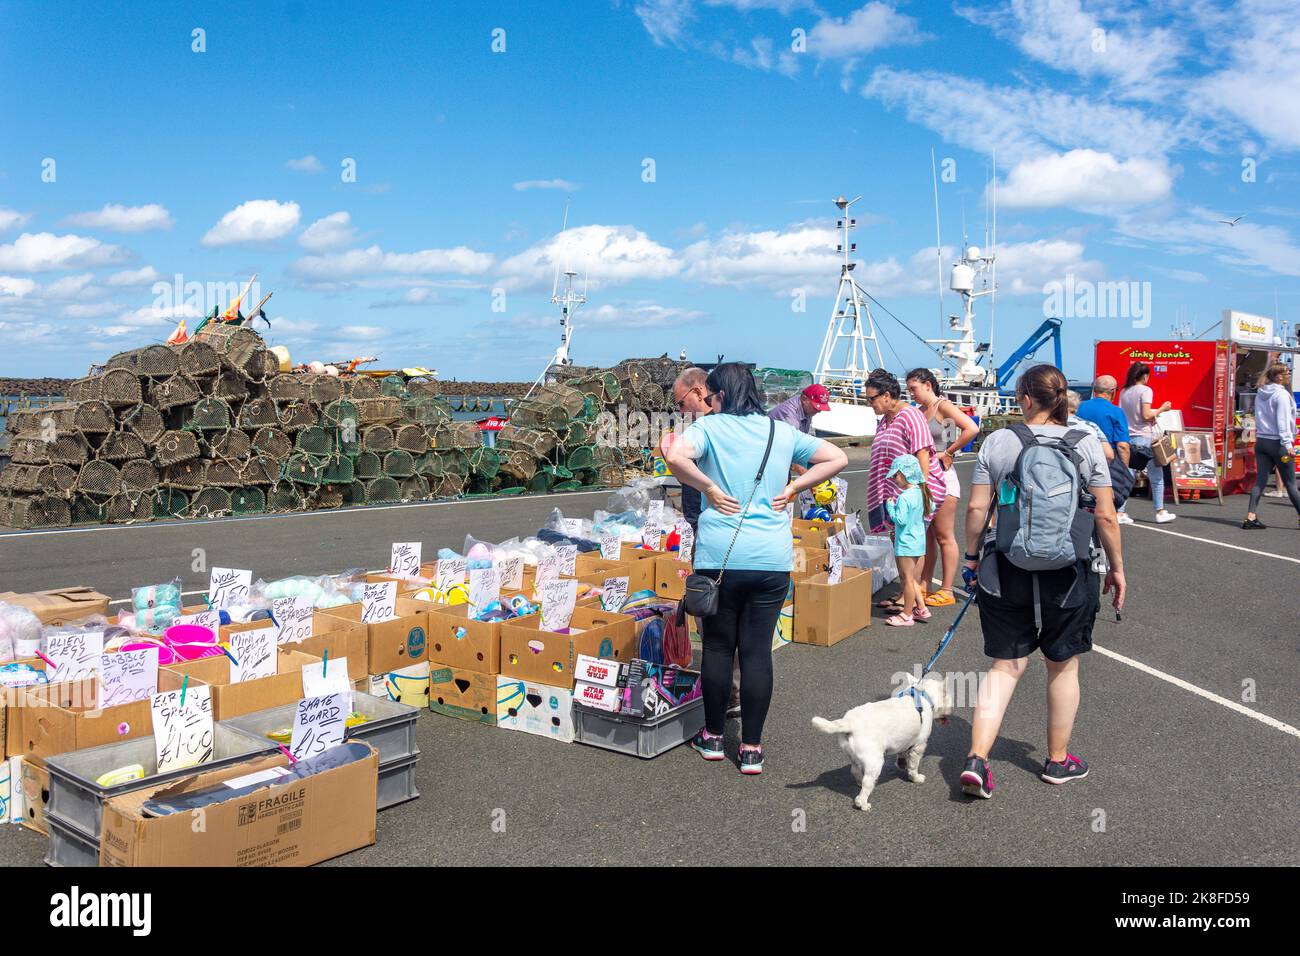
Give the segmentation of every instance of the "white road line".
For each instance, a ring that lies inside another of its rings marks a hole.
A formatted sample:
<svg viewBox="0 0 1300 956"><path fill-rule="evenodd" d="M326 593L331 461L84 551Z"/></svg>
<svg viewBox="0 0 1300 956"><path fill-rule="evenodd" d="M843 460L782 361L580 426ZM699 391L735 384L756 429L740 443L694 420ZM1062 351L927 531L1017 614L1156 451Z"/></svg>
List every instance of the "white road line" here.
<svg viewBox="0 0 1300 956"><path fill-rule="evenodd" d="M1300 559L1221 542L1172 531L1167 529L1152 527L1147 524L1135 523L1125 527L1134 527L1213 545L1297 564L1300 564Z"/></svg>

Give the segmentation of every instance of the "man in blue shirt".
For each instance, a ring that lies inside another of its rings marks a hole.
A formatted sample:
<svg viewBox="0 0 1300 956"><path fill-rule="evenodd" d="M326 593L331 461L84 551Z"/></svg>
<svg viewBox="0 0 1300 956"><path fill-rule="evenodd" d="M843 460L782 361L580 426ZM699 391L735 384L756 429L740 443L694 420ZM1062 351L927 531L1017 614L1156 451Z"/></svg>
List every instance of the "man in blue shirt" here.
<svg viewBox="0 0 1300 956"><path fill-rule="evenodd" d="M1118 386L1116 379L1108 375L1101 375L1095 381L1093 387L1093 397L1079 404L1077 412L1079 418L1096 424L1113 447L1117 455L1127 468L1130 457L1130 434L1125 416L1121 409L1112 402Z"/></svg>

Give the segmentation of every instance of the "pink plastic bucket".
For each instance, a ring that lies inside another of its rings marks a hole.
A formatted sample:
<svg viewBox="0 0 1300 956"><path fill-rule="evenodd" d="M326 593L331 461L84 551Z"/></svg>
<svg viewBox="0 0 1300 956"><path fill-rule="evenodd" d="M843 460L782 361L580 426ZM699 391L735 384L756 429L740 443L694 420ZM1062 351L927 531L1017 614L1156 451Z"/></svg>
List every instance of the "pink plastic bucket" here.
<svg viewBox="0 0 1300 956"><path fill-rule="evenodd" d="M133 642L124 644L120 649L122 652L133 651L150 648L156 648L159 652L159 666L166 666L177 663L175 656L171 648L167 646L163 646L150 642Z"/></svg>
<svg viewBox="0 0 1300 956"><path fill-rule="evenodd" d="M177 662L191 661L221 653L216 636L210 628L191 624L183 624L170 626L165 633L165 640L172 650Z"/></svg>

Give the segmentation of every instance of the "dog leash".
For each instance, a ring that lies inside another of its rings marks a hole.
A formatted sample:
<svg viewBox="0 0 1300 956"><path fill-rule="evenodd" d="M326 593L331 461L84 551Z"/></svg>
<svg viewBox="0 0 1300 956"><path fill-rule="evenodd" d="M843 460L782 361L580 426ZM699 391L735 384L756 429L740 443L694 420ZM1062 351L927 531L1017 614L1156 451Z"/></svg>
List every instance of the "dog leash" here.
<svg viewBox="0 0 1300 956"><path fill-rule="evenodd" d="M975 572L963 568L963 578L968 590L967 597L955 618L943 636L937 648L924 667L920 676L924 678L933 668L939 658L951 641L967 610L975 602L978 588L975 579Z"/></svg>

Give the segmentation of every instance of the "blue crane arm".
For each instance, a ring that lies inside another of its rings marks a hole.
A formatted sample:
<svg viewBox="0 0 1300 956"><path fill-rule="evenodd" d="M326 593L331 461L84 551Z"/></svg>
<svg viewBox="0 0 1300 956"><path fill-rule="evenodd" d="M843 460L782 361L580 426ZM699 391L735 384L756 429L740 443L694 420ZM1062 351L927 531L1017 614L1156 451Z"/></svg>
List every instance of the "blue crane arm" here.
<svg viewBox="0 0 1300 956"><path fill-rule="evenodd" d="M998 366L996 374L996 385L999 390L1005 389L1011 382L1020 365L1046 343L1049 337L1053 340L1056 367L1061 369L1063 361L1060 330L1062 325L1061 319L1047 318L1007 360Z"/></svg>

